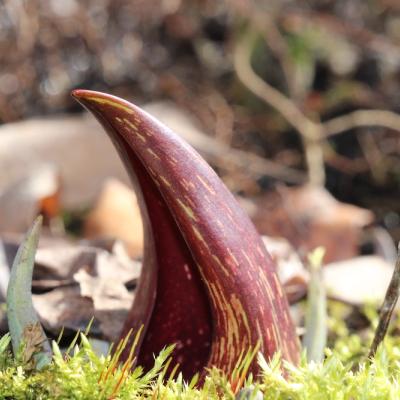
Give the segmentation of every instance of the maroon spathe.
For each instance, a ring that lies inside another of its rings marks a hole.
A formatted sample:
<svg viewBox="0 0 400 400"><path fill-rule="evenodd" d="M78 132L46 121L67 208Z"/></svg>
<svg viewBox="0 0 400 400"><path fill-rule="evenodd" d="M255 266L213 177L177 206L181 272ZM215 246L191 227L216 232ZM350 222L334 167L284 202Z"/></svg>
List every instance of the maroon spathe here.
<svg viewBox="0 0 400 400"><path fill-rule="evenodd" d="M145 240L143 269L133 305L126 322L122 336L132 328L136 330L144 324L144 332L138 347L138 363L146 368L153 367L154 355L167 345L175 343L174 362L178 362L185 378L189 378L206 367L216 366L230 375L241 352L261 344L260 350L268 359L279 349L283 358L294 363L299 361L299 344L289 313L288 304L277 277L273 263L252 223L231 194L207 163L185 142L176 134L139 108L121 99L105 94L77 89L72 95L98 118L108 133L123 160L138 194L144 224ZM257 372L257 365L254 361L252 371Z"/></svg>

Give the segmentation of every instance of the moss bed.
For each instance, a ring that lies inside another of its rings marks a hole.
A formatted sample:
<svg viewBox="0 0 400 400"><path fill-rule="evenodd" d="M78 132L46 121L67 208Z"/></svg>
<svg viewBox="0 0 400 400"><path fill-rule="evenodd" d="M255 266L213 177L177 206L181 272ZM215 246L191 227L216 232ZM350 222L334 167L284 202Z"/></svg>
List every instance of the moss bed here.
<svg viewBox="0 0 400 400"><path fill-rule="evenodd" d="M326 359L321 363L307 363L304 355L299 366L284 365L287 372L285 378L282 373L282 364L278 354L268 362L259 354L258 359L262 372L259 377L245 376L244 371L250 354L238 363L238 373L233 376L227 377L217 370L209 370L202 388L196 385L197 377L193 378L191 382L184 382L179 372L179 367L173 369L173 378L166 379L166 368L172 369L168 359L174 347L167 348L156 357L151 371L145 373L138 367L129 372L128 364L119 367L112 356L97 356L85 334L79 334L67 353L60 351L57 341L52 343L54 356L51 364L41 371L35 371L18 356L12 356L10 349L10 340L8 334L0 339L0 399L195 399L309 399L400 399L400 338L397 334L400 324L395 321L390 333L372 360L366 358L377 318L375 313L371 307L367 308L365 313L371 320L370 327L350 333L344 321L345 306L330 304L330 314L335 316L330 318L330 345L326 350Z"/></svg>

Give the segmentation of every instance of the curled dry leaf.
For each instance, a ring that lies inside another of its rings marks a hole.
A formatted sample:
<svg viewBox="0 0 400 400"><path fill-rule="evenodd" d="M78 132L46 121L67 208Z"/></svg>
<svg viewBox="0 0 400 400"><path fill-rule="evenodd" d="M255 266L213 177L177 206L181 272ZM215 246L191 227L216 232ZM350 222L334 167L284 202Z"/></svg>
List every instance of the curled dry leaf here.
<svg viewBox="0 0 400 400"><path fill-rule="evenodd" d="M56 337L63 328L68 336L79 330L85 330L89 321L94 315L93 301L88 297L82 296L79 285L71 285L61 287L39 295L33 295L33 303L38 313L39 318L45 329ZM92 334L97 335L102 334L97 321L93 321Z"/></svg>
<svg viewBox="0 0 400 400"><path fill-rule="evenodd" d="M31 324L26 325L23 330L22 338L24 345L23 359L25 363L29 363L33 361L33 357L34 355L43 351L43 345L47 340L45 336L43 335L43 331L39 321Z"/></svg>
<svg viewBox="0 0 400 400"><path fill-rule="evenodd" d="M73 95L98 118L114 143L136 187L144 225L145 243L143 270L133 306L125 325L123 336L131 329L137 330L144 324L144 332L138 347L138 363L149 369L153 364L153 354L157 354L166 344L177 343L173 358L179 363L186 379L214 364L230 375L241 353L260 345L261 352L269 357L279 350L284 359L297 363L299 356L299 345L289 313L288 304L276 274L274 265L253 225L215 173L195 151L177 135L140 109L127 102L109 95L77 89ZM257 371L257 364L252 362L252 372Z"/></svg>
<svg viewBox="0 0 400 400"><path fill-rule="evenodd" d="M86 241L82 243L74 243L67 240L43 238L36 253L32 287L34 305L40 319L47 331L57 337L61 329L65 327L68 334L74 334L77 330L85 328L92 317L96 317L91 332L112 341L117 341L134 296L133 289L140 274L141 263L131 260L126 252L123 244L117 241ZM4 271L9 271L11 262L15 257L19 242L16 238L15 241L8 240L2 241L6 256ZM0 308L0 333L6 333L7 327L3 314ZM5 278L5 286L9 281ZM2 274L1 279L6 277Z"/></svg>
<svg viewBox="0 0 400 400"><path fill-rule="evenodd" d="M330 262L352 258L359 254L359 246L361 241L363 228L372 223L374 215L368 210L338 201L324 188L308 185L292 188L281 187L276 191L267 192L263 197L255 198L249 205L249 201L243 202L259 232L263 235L285 237L304 257L313 249L320 246L326 249L325 261Z"/></svg>
<svg viewBox="0 0 400 400"><path fill-rule="evenodd" d="M140 263L131 260L126 253L122 244L115 241L108 250L86 244L39 248L36 259L38 272L34 285L38 293L34 297L34 304L45 327L56 335L63 326L72 332L85 328L92 317L96 318L91 332L112 341L117 340L133 300L134 295L132 291L127 289L127 285L133 287L140 273Z"/></svg>
<svg viewBox="0 0 400 400"><path fill-rule="evenodd" d="M289 301L291 304L304 297L307 291L309 276L308 272L304 266L299 256L292 245L285 238L276 238L265 236L262 237L264 243L276 265L279 277Z"/></svg>

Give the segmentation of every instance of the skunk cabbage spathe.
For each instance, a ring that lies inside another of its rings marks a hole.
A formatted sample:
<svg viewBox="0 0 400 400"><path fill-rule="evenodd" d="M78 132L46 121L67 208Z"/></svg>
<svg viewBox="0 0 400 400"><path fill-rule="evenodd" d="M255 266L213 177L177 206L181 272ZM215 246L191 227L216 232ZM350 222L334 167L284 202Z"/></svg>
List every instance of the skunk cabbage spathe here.
<svg viewBox="0 0 400 400"><path fill-rule="evenodd" d="M84 90L75 90L72 95L84 106L93 113L106 130L125 164L137 192L144 224L145 240L143 267L134 302L121 336L125 336L131 329L138 330L143 324L144 330L138 347L137 363L149 369L153 364L153 355L169 344L175 343L174 361L179 363L185 378L189 378L206 367L215 366L230 374L241 353L260 344L260 351L268 358L279 350L283 358L296 364L299 358L299 345L289 313L288 304L277 276L274 265L253 225L231 194L208 164L180 137L141 109L119 98L106 94ZM253 362L252 372L258 368Z"/></svg>

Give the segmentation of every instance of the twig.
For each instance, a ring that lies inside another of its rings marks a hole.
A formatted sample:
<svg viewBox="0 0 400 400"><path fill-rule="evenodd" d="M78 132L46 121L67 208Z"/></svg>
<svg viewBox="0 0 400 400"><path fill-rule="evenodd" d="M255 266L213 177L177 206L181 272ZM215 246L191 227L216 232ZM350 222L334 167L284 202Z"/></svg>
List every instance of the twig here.
<svg viewBox="0 0 400 400"><path fill-rule="evenodd" d="M369 169L374 180L376 182L381 185L383 185L387 177L388 171L389 166L380 150L376 141L376 138L373 132L368 132L368 131L361 135L358 136L358 141L366 161L369 165Z"/></svg>
<svg viewBox="0 0 400 400"><path fill-rule="evenodd" d="M257 75L252 68L250 62L254 43L257 37L256 32L249 32L236 48L234 54L234 63L237 74L239 78L245 86L284 116L288 123L301 133L305 137L311 139L315 138L316 124L307 118L293 102L278 90L274 88Z"/></svg>
<svg viewBox="0 0 400 400"><path fill-rule="evenodd" d="M275 179L294 184L301 184L306 182L307 178L303 172L269 160L252 153L237 149L231 148L212 140L206 141L212 146L197 148L197 149L205 158L220 168L226 168L226 164L229 163L245 171L254 177L258 177L264 175L269 176ZM223 161L221 155L223 154L225 155Z"/></svg>
<svg viewBox="0 0 400 400"><path fill-rule="evenodd" d="M387 332L390 320L394 309L400 294L400 244L399 242L397 260L395 266L390 284L389 284L382 307L380 311L379 321L372 344L370 350L368 357L371 358L375 355L378 347L383 340Z"/></svg>
<svg viewBox="0 0 400 400"><path fill-rule="evenodd" d="M355 128L363 127L378 126L398 131L400 131L400 115L390 111L382 110L356 110L358 111L351 112L345 115L334 118L325 122L324 123L324 133L326 137L332 136Z"/></svg>
<svg viewBox="0 0 400 400"><path fill-rule="evenodd" d="M309 183L323 186L325 182L323 140L330 136L359 127L379 126L400 131L400 115L390 111L380 110L358 110L322 123L311 120L297 107L293 101L259 77L254 71L251 65L251 57L254 43L257 37L257 32L249 31L238 44L234 52L234 64L236 72L240 80L250 91L263 100L281 114L286 120L302 137L307 165Z"/></svg>
<svg viewBox="0 0 400 400"><path fill-rule="evenodd" d="M287 8L280 8L279 17L280 23L288 26L292 25L299 29L305 26L313 25L322 26L325 30L329 30L335 34L343 36L351 43L356 43L360 46L387 57L397 62L399 59L399 48L398 44L389 39L387 35L379 34L371 31L362 26L351 23L330 14L293 7Z"/></svg>
<svg viewBox="0 0 400 400"><path fill-rule="evenodd" d="M256 32L248 32L236 48L234 54L234 63L237 74L243 84L256 95L278 111L285 118L289 124L301 134L306 155L309 179L310 184L323 185L325 180L323 156L323 150L321 145L322 133L322 125L307 118L293 102L279 91L260 78L254 71L251 66L251 54L253 49L253 45L257 36Z"/></svg>
<svg viewBox="0 0 400 400"><path fill-rule="evenodd" d="M255 7L248 2L244 2L240 0L229 0L229 6L233 8L238 15L244 15L250 22L251 26L263 34L264 39L269 48L280 64L288 89L291 98L296 97L298 90L296 89L295 74L294 68L290 58L289 46L279 29L277 25L278 17L275 13L280 11L274 7L270 7L269 12L259 12L261 11L259 7Z"/></svg>

